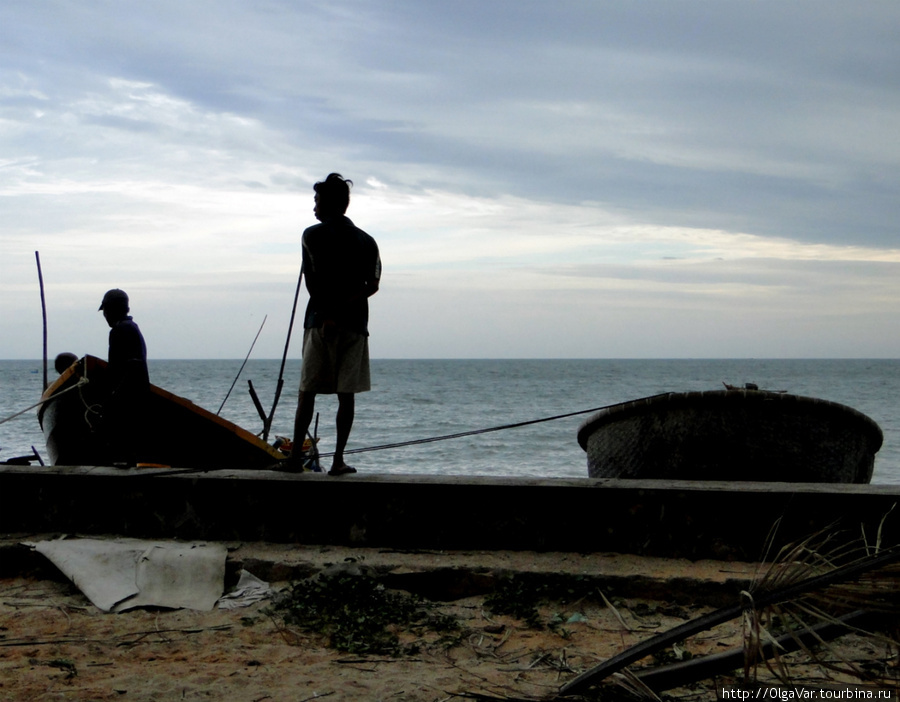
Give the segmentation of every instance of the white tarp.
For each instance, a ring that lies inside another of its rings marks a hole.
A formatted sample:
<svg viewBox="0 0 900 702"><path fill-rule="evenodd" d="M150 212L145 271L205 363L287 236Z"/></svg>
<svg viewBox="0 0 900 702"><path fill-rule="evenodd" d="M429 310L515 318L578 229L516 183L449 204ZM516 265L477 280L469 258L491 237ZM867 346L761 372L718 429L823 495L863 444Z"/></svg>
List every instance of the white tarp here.
<svg viewBox="0 0 900 702"><path fill-rule="evenodd" d="M212 610L223 593L227 549L221 544L157 542L133 539L118 538L109 540L95 539L59 539L28 544L48 558L99 608L106 612L119 612L142 606Z"/></svg>
<svg viewBox="0 0 900 702"><path fill-rule="evenodd" d="M218 603L219 609L233 609L250 606L250 605L272 596L272 590L267 582L263 581L247 571L242 570L237 584L232 591L222 596Z"/></svg>

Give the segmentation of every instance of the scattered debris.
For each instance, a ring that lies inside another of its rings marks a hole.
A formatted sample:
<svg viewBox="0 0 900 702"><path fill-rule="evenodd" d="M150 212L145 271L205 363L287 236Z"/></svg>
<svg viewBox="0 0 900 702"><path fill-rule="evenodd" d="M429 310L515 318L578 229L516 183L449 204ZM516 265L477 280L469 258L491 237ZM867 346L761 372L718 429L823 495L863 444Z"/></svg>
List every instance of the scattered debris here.
<svg viewBox="0 0 900 702"><path fill-rule="evenodd" d="M403 645L397 633L398 627L410 626L440 632L451 632L459 629L459 623L452 617L433 613L433 605L408 594L390 591L365 572L356 568L324 574L295 584L268 610L268 614L278 616L288 625L296 626L305 631L318 633L328 637L330 647L349 653L399 656L416 654L419 650L418 643Z"/></svg>

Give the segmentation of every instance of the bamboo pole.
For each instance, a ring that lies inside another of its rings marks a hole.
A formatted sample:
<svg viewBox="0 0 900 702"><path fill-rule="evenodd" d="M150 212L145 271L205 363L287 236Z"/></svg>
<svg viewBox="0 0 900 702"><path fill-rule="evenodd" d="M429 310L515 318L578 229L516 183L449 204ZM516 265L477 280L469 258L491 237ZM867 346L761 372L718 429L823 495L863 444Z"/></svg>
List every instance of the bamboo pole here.
<svg viewBox="0 0 900 702"><path fill-rule="evenodd" d="M47 318L44 285L41 266L39 251L35 251L35 255L37 266L39 282L42 312L43 326L43 388L45 391L49 384L48 379L48 369Z"/></svg>
<svg viewBox="0 0 900 702"><path fill-rule="evenodd" d="M283 376L290 343L303 276L303 268L301 267L294 298L287 336L282 359L274 398L272 408L264 424L263 436L263 440L267 442L269 433L276 409L283 387Z"/></svg>
<svg viewBox="0 0 900 702"><path fill-rule="evenodd" d="M259 329L241 366L235 378L232 383L230 388L219 408L216 414L218 416L221 412L230 395L233 390L235 385L248 361L257 340L267 319L267 314L259 328Z"/></svg>

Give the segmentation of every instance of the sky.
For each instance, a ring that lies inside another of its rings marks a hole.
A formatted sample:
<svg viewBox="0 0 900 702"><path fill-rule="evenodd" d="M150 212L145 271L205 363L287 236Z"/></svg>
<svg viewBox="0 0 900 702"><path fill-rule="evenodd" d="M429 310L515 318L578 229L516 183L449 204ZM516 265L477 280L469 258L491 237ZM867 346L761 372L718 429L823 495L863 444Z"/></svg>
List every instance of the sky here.
<svg viewBox="0 0 900 702"><path fill-rule="evenodd" d="M712 358L897 357L900 346L900 5L890 0L745 1L389 0L316 2L265 0L3 0L0 17L0 359L42 357L42 306L35 251L41 258L50 358L60 351L106 356L107 327L97 308L107 288L126 289L152 358L244 358L262 325L253 358L280 358L286 342L299 271L301 231L314 223L312 185L334 170L355 181L348 217L378 240L384 269L381 291L371 299L370 348L374 358ZM302 312L308 297L301 291L290 356L298 357Z"/></svg>

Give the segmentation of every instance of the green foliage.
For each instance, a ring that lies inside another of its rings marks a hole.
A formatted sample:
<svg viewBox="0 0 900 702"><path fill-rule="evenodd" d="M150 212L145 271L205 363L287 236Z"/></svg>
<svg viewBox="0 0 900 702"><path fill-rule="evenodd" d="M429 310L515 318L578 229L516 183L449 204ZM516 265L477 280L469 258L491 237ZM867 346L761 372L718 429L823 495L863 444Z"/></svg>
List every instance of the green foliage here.
<svg viewBox="0 0 900 702"><path fill-rule="evenodd" d="M400 655L416 653L419 649L416 644L402 646L396 631L400 627L425 628L443 632L459 629L458 621L449 615L430 615L430 605L408 595L389 591L370 577L359 575L325 576L295 584L287 596L275 605L272 612L280 615L286 622L307 631L319 633L328 637L330 646L338 650L358 654Z"/></svg>
<svg viewBox="0 0 900 702"><path fill-rule="evenodd" d="M542 630L543 626L537 609L538 605L546 595L546 588L516 577L511 576L500 579L495 590L485 598L485 605L493 614L508 615L523 620L529 627Z"/></svg>
<svg viewBox="0 0 900 702"><path fill-rule="evenodd" d="M494 614L512 616L525 622L528 627L535 629L543 629L545 625L538 611L539 605L551 602L564 604L596 597L598 592L596 586L591 580L580 576L568 577L532 578L519 575L506 575L498 580L494 591L485 598L485 607ZM563 625L585 620L581 614L570 614L560 611L553 614L546 623L547 628L564 638L568 638L571 634Z"/></svg>

